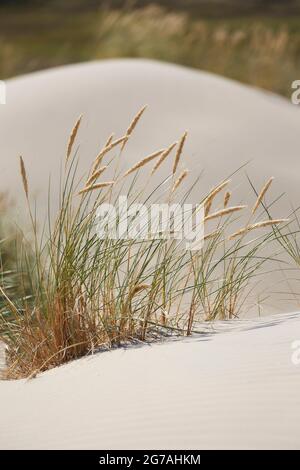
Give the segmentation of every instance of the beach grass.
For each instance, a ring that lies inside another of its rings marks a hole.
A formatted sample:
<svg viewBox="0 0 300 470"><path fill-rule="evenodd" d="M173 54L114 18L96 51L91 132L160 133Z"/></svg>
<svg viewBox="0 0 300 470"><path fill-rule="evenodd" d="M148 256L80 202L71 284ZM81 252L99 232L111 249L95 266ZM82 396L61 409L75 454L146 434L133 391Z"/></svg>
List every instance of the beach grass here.
<svg viewBox="0 0 300 470"><path fill-rule="evenodd" d="M190 335L198 330L199 321L234 319L249 308L251 292L264 267L276 259L277 251L267 249L277 239L273 228L289 224L286 219L262 219L257 207L265 202L265 195L271 183L267 182L253 201L253 207L231 204L233 196L229 191L231 181L227 177L199 199L198 209L203 207L204 227L204 242L192 250L186 248L184 240L171 237L172 229L155 237L134 236L114 238L109 230L99 235L98 209L105 203L117 204L119 196L125 194L130 206L137 202L149 205L159 202L183 204L199 180L180 168L184 154L185 133L177 140L145 157L124 172L120 172L120 161L128 141L134 137L134 132L145 110L145 106L134 118L122 136L108 139L85 175L78 173L79 150L76 143L82 117L77 120L69 137L61 182L59 207L53 220L50 203L46 229L41 230L31 205L30 169L26 168L26 162L20 156L20 178L32 228L31 242L25 239L20 229L18 248L15 252L14 272L19 281L17 291L11 291L5 278L6 269L2 263L1 288L0 339L6 344L7 369L4 376L8 378L33 377L38 373L85 355L134 342L155 341L170 335ZM169 178L159 180L160 165L170 166ZM114 176L107 179L105 175L110 167ZM7 252L1 242L0 248L4 259ZM148 222L139 231L148 230ZM155 185L151 189L155 171ZM48 197L51 202L51 186Z"/></svg>

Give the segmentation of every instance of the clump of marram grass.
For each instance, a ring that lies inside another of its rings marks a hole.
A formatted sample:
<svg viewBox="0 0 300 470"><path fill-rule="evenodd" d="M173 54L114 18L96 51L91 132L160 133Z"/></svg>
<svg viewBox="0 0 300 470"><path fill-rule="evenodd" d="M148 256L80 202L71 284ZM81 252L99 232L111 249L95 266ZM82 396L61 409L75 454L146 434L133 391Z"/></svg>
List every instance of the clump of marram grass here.
<svg viewBox="0 0 300 470"><path fill-rule="evenodd" d="M223 181L200 200L205 210L205 228L204 245L193 251L186 250L185 241L163 236L156 238L113 238L108 231L99 237L97 211L102 202L116 202L120 193L119 183L134 173L134 180L127 194L129 203L155 200L155 191L147 194L147 185L138 186L138 169L147 170L150 161L157 159L151 173L155 172L178 143L173 144L142 159L122 174L118 174L118 158L110 158L111 149L120 149L119 158L123 158L122 151L145 110L141 108L122 138L110 137L92 164L86 179L77 176L77 156L72 150L81 120L77 121L69 139L64 177L62 181L60 203L54 223L49 216L49 234L38 236L36 220L31 216L35 240L33 261L26 275L30 277L31 295L12 296L1 281L3 305L0 317L0 338L7 345L7 363L6 378L32 377L41 372L71 360L100 350L136 341L151 341L169 334L189 335L195 331L200 320L226 319L238 316L247 299L253 278L257 276L263 265L272 260L261 251L274 239L272 230L253 240L246 242L245 238L253 225L250 214L249 221L234 240L228 241L226 233L235 222L237 215L246 211L245 205L228 206L230 192L222 196L222 191L228 188L229 180ZM185 169L175 178L187 135L185 132L179 142L170 172L169 185L169 196L175 197L178 186L185 192L183 201L191 192L182 183L191 177ZM26 199L29 204L30 192L24 160L20 159L21 172ZM102 180L104 171L115 164L113 180ZM220 208L210 213L211 204L220 196L223 200ZM263 223L257 229L271 225Z"/></svg>

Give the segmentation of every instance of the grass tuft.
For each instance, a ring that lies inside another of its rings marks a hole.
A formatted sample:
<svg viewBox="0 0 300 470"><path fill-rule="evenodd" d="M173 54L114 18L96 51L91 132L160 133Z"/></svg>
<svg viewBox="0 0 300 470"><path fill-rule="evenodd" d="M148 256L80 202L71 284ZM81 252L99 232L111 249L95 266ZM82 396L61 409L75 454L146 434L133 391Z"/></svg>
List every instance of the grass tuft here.
<svg viewBox="0 0 300 470"><path fill-rule="evenodd" d="M229 197L228 186L230 182L227 178L207 194L203 194L200 201L204 207L220 198L221 209L205 214L205 229L210 225L204 238L204 245L193 251L187 250L183 240L161 236L157 238L113 238L109 230L100 237L97 211L101 204L108 202L116 204L122 187L118 169L124 143L133 137L133 131L144 111L143 107L129 126L125 136L115 140L111 137L91 166L88 177L78 174L77 155L73 148L77 130L72 132L67 161L63 171L58 211L54 220L49 216L49 231L39 234L37 222L32 214L25 166L21 158L21 174L32 225L33 243L29 246L22 239L22 248L18 254L15 271L19 281L18 292L11 291L4 262L2 266L0 298L0 339L6 344L7 364L5 374L7 378L33 377L38 373L88 354L136 341L151 341L170 335L189 335L196 331L198 321L235 318L249 306L249 296L254 283L265 264L274 259L263 251L276 239L273 229L274 220L253 223L249 213L249 223L232 240L228 240L227 232L236 226L238 217L247 210L243 205L227 207ZM139 179L139 172L135 173L126 195L130 206L137 201L149 204L156 202L161 188L167 188L169 199L188 174L184 170L174 182L174 174L183 151L186 134L180 139L174 163L170 162L170 177L156 184L156 189L150 191ZM173 144L165 150L153 153L124 173L126 177L143 167L143 171L148 171L146 164L156 158L165 158L175 148ZM112 167L115 181L95 182L105 167ZM246 239L250 229L270 228L254 241ZM180 203L185 201L197 181L188 188L181 186L185 192ZM111 150L118 147L120 151L117 158L109 157ZM99 169L100 162L107 157L106 166ZM3 252L2 241L0 247L3 260L7 250ZM89 182L81 190L82 181ZM148 226L138 228L142 233ZM130 228L136 228L132 220Z"/></svg>

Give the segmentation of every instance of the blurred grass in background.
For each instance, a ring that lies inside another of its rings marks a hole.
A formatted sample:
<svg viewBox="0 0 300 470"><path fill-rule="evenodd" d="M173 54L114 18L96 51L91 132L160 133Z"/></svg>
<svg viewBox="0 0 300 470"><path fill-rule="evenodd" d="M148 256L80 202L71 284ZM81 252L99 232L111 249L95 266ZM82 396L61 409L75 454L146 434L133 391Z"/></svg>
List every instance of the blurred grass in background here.
<svg viewBox="0 0 300 470"><path fill-rule="evenodd" d="M0 10L0 80L33 71L64 64L99 59L122 57L145 57L177 63L209 71L288 96L291 94L291 82L300 78L300 12L297 1L252 1L253 7L249 14L250 3L235 0L229 1L223 0L224 8L216 10L216 2L203 2L199 0L191 0L184 3L180 0L173 2L164 0L165 7L154 4L138 8L120 1L110 2L110 6L96 0L88 0L83 5L82 0L75 0L70 3L54 1L45 2L36 0L36 6L29 6L31 2L13 0L2 3ZM271 5L270 14L260 8L262 4ZM241 5L241 10L229 7L233 3ZM292 9L284 9L282 5L293 5ZM167 8L171 3L179 8ZM245 3L249 6L245 14ZM148 2L136 2L140 5Z"/></svg>

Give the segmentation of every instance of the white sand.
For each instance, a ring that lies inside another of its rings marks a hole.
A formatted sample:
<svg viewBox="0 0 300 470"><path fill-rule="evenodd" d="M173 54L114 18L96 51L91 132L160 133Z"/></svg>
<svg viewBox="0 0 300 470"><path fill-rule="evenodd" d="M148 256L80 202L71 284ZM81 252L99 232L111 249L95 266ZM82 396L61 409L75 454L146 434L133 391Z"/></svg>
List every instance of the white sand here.
<svg viewBox="0 0 300 470"><path fill-rule="evenodd" d="M300 314L273 316L263 320L233 322L216 324L217 334L201 335L188 339L97 354L51 371L31 381L0 382L0 448L25 448L174 449L248 448L252 449L271 448L300 448L300 365L294 365L291 360L293 342L300 339Z"/></svg>

